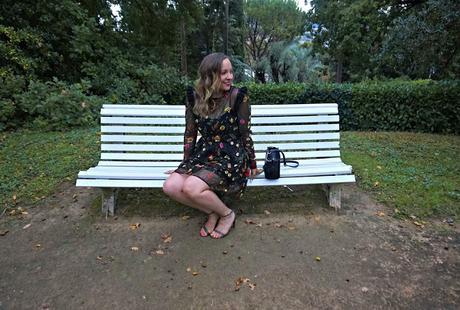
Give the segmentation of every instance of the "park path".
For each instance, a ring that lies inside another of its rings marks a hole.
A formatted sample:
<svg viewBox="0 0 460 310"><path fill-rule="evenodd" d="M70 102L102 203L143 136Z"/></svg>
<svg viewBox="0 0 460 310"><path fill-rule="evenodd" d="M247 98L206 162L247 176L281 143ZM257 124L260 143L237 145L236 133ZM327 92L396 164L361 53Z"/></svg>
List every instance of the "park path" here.
<svg viewBox="0 0 460 310"><path fill-rule="evenodd" d="M387 216L387 208L376 203L354 185L345 187L342 212L338 215L321 200L315 201L314 207L298 212L269 212L239 215L236 229L221 241L198 237L198 230L202 219L198 216L122 216L106 219L91 207L98 192L92 189L77 188L65 183L56 194L42 202L39 206L27 208L28 214L21 217L4 216L0 221L0 287L0 309L209 309L217 307L225 309L458 309L460 305L460 234L454 228L441 226L435 230L429 223L422 228L409 221L400 221ZM320 191L319 187L311 186L304 190Z"/></svg>

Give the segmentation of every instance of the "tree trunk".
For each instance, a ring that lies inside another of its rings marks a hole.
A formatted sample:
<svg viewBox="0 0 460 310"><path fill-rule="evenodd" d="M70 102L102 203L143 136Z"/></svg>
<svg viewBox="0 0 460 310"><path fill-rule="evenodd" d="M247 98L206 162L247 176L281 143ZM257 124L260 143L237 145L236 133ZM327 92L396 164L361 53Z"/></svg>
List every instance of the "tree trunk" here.
<svg viewBox="0 0 460 310"><path fill-rule="evenodd" d="M230 0L225 0L225 29L224 48L224 54L228 55L228 46L229 28L229 4Z"/></svg>
<svg viewBox="0 0 460 310"><path fill-rule="evenodd" d="M337 63L336 70L336 83L342 83L343 66L343 64L341 60L340 59Z"/></svg>
<svg viewBox="0 0 460 310"><path fill-rule="evenodd" d="M186 75L188 74L187 65L187 58L186 41L185 24L185 20L183 15L181 18L180 41L181 39L181 70L182 74Z"/></svg>

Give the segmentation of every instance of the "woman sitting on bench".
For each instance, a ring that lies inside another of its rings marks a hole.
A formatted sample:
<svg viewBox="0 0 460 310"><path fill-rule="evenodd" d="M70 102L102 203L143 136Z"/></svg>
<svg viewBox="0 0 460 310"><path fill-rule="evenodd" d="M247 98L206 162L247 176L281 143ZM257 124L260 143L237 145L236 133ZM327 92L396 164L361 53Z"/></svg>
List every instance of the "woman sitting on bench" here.
<svg viewBox="0 0 460 310"><path fill-rule="evenodd" d="M239 89L232 86L233 76L232 64L227 56L221 53L214 53L205 57L202 61L199 68L199 76L195 88L189 87L187 91L186 102L186 127L184 137L184 157L182 162L163 184L163 191L173 199L183 204L200 210L208 214L208 219L199 232L202 237L210 236L216 239L225 237L234 226L236 215L223 201L242 196L245 189L248 177L252 178L260 172L256 167L255 155L250 128L250 108L246 88ZM201 133L201 138L197 142L197 132Z"/></svg>

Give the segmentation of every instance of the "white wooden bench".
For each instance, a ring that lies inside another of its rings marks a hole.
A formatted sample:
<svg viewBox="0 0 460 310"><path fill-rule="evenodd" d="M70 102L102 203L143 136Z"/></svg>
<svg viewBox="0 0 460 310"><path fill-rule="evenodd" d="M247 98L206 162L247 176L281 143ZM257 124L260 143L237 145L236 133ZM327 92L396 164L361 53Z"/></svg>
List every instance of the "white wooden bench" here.
<svg viewBox="0 0 460 310"><path fill-rule="evenodd" d="M101 111L101 159L96 167L79 173L76 185L86 187L99 187L103 189L102 211L114 215L116 188L161 188L167 176L164 172L177 167L183 157L183 138L185 123L185 107L177 105L114 105L106 104ZM340 138L338 109L337 104L321 104L259 105L252 105L252 130L258 168L263 167L266 146L275 146L284 151L287 159L298 160L300 164L298 168L282 167L280 180L266 180L262 174L252 181L248 182L248 186L267 186L317 184L323 184L330 205L340 209L341 183L355 182L355 177L352 173L352 167L341 162L339 143Z"/></svg>

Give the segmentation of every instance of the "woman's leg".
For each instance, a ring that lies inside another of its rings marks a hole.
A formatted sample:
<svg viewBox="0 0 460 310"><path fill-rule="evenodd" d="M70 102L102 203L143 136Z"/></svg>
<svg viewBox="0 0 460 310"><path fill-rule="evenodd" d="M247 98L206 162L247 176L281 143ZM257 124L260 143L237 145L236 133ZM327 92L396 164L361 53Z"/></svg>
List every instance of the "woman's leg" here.
<svg viewBox="0 0 460 310"><path fill-rule="evenodd" d="M191 176L176 173L172 173L164 183L163 186L163 190L168 196L182 204L198 209L208 214L209 214L208 220L200 230L200 235L205 238L209 233L213 231L216 225L219 218L219 215L215 213L210 209L197 203L193 200L187 195L183 192L184 182Z"/></svg>
<svg viewBox="0 0 460 310"><path fill-rule="evenodd" d="M200 210L208 214L213 211L199 204L198 204L187 195L183 191L185 181L191 176L185 175L174 172L168 178L163 185L163 192L170 197L180 203Z"/></svg>
<svg viewBox="0 0 460 310"><path fill-rule="evenodd" d="M204 181L199 178L194 176L189 176L185 181L183 187L183 191L191 200L200 205L212 211L220 216L219 223L215 229L221 232L221 233L212 232L211 235L214 238L220 238L227 234L231 227L235 219L235 215L220 199L209 187Z"/></svg>

